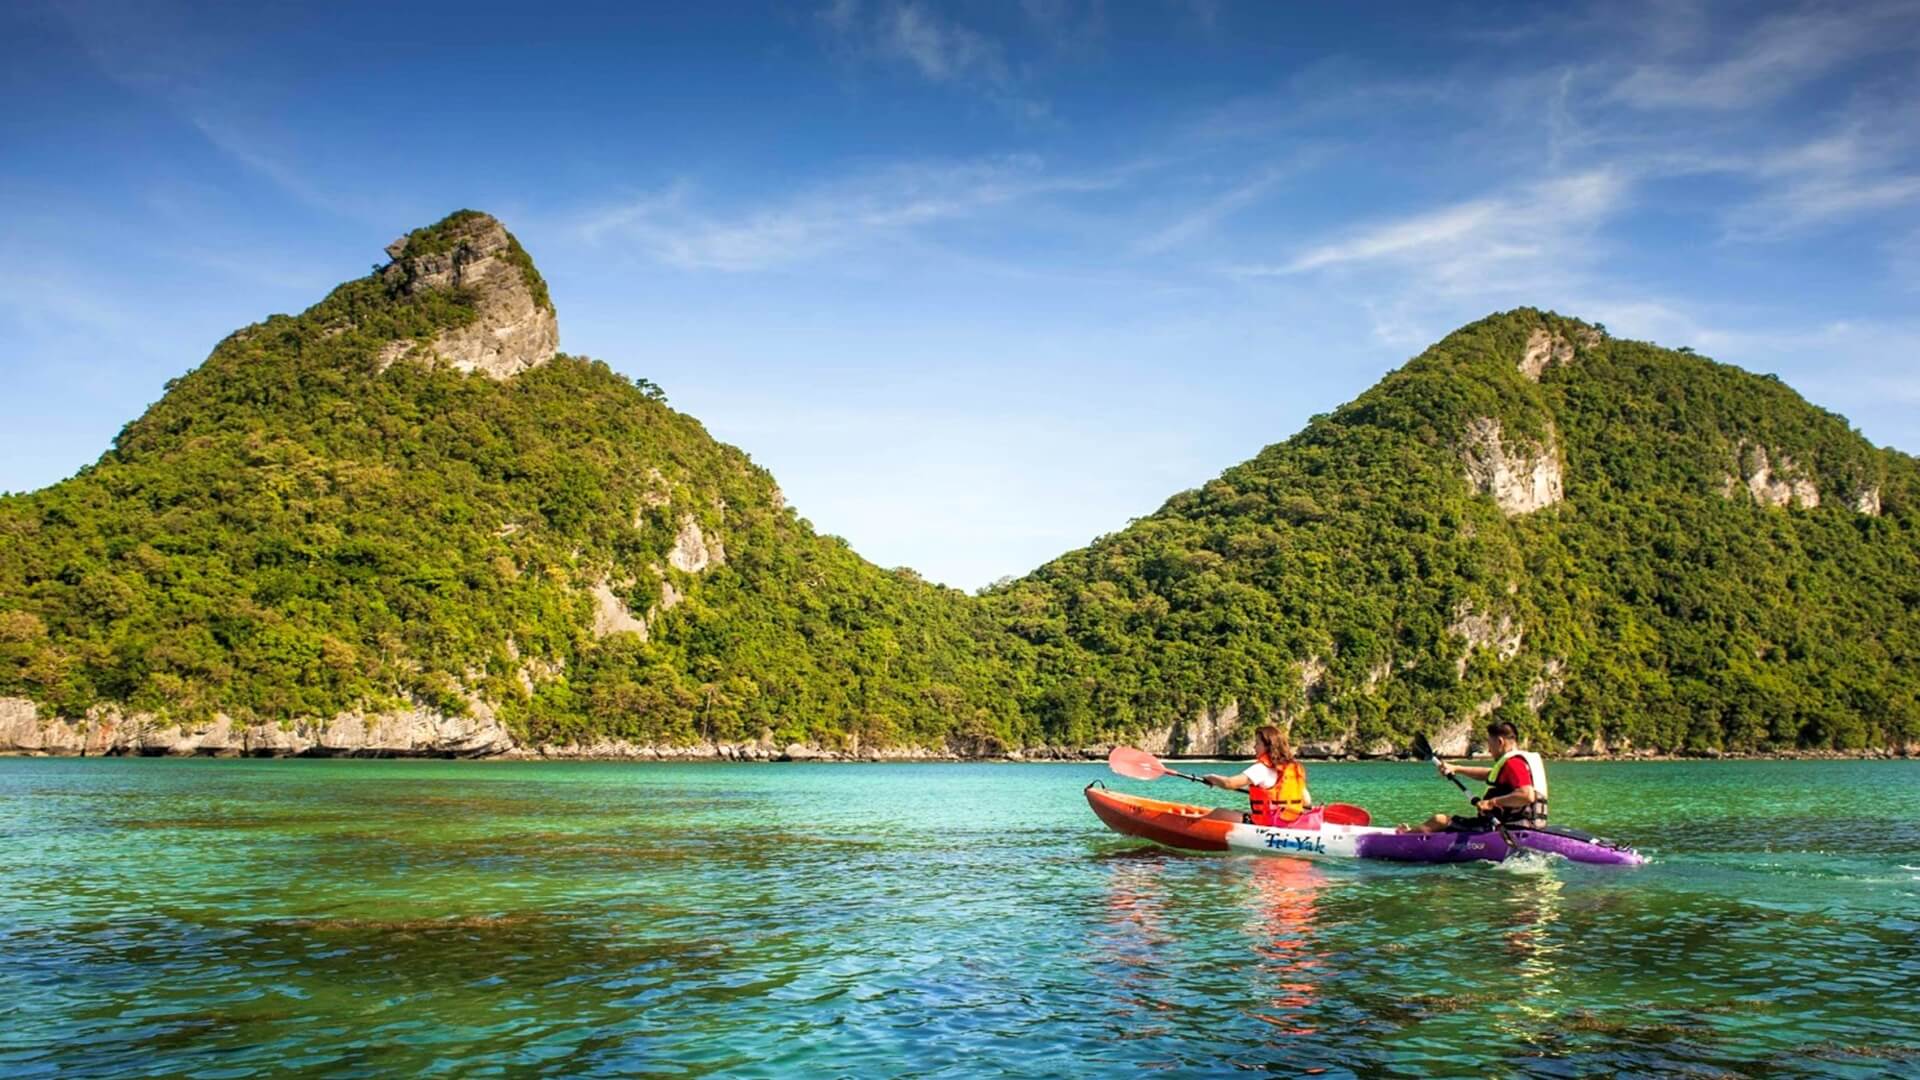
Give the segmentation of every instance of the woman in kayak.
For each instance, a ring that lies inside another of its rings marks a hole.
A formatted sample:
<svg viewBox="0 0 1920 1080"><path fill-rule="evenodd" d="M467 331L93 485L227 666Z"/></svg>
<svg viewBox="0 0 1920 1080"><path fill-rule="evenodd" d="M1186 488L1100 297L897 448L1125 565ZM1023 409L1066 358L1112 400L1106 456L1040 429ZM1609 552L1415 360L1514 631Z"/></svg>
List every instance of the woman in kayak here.
<svg viewBox="0 0 1920 1080"><path fill-rule="evenodd" d="M1306 785L1305 767L1294 756L1286 736L1276 726L1264 725L1256 730L1256 761L1239 774L1232 776L1208 774L1202 778L1211 786L1232 790L1247 790L1250 801L1250 811L1246 820L1254 825L1284 825L1299 818L1311 801Z"/></svg>
<svg viewBox="0 0 1920 1080"><path fill-rule="evenodd" d="M1403 824L1397 828L1401 832L1488 832L1499 826L1538 828L1547 823L1547 785L1544 764L1537 754L1518 749L1518 729L1511 722L1493 721L1486 728L1490 751L1495 759L1491 767L1455 766L1442 760L1435 763L1442 776L1458 774L1489 784L1484 796L1473 801L1479 815L1469 818L1439 813L1411 830Z"/></svg>

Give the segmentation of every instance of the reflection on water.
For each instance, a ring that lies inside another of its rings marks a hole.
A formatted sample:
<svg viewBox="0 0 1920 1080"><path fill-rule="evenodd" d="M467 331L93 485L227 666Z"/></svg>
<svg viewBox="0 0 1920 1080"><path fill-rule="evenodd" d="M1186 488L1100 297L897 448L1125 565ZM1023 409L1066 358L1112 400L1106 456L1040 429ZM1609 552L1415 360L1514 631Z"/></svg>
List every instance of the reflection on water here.
<svg viewBox="0 0 1920 1080"><path fill-rule="evenodd" d="M1259 958L1257 970L1267 988L1257 996L1267 999L1267 1006L1251 1014L1257 1019L1274 1026L1283 1035L1313 1035L1317 1029L1313 1024L1316 982L1323 963L1319 955L1322 947L1315 923L1315 898L1327 881L1326 870L1307 860L1263 859L1250 866L1250 916L1245 928L1255 956Z"/></svg>
<svg viewBox="0 0 1920 1080"><path fill-rule="evenodd" d="M1107 920L1093 935L1094 956L1112 995L1105 1012L1118 1039L1147 1040L1163 1038L1170 1032L1165 1023L1139 1022L1138 1014L1170 1013L1178 1007L1163 996L1165 953L1181 944L1169 930L1163 876L1167 856L1154 852L1145 858L1117 860L1108 876Z"/></svg>
<svg viewBox="0 0 1920 1080"><path fill-rule="evenodd" d="M1338 1076L1704 1074L1920 1076L1920 867L1920 764L1561 765L1556 773L1556 815L1654 848L1655 865L1627 871L1539 859L1498 866L1406 867L1173 853L1103 831L1079 795L1099 766L628 766L373 762L0 761L0 1076L342 1074L1067 1076L1145 1071L1198 1078L1236 1069ZM1430 810L1432 771L1394 765L1327 765L1315 781L1391 820ZM1875 819L1800 817L1789 834L1772 823L1782 791L1876 790Z"/></svg>

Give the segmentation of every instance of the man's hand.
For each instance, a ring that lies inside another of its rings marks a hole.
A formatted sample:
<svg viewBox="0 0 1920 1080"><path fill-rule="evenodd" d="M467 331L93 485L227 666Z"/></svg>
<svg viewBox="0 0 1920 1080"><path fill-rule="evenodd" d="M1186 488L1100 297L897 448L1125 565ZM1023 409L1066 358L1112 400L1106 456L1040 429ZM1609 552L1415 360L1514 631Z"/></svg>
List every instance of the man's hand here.
<svg viewBox="0 0 1920 1080"><path fill-rule="evenodd" d="M1495 800L1491 798L1475 799L1473 804L1477 810L1483 813L1488 813L1496 808Z"/></svg>
<svg viewBox="0 0 1920 1080"><path fill-rule="evenodd" d="M1455 767L1444 761L1436 761L1436 766L1437 770L1442 777L1451 777L1455 771Z"/></svg>

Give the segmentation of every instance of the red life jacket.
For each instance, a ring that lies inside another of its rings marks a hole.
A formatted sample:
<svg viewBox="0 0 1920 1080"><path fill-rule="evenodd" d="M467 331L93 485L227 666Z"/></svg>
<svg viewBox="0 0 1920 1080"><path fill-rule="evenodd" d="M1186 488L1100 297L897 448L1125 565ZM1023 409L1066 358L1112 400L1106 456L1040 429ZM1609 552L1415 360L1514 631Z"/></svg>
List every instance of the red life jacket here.
<svg viewBox="0 0 1920 1080"><path fill-rule="evenodd" d="M1297 761L1292 761L1280 766L1275 765L1267 754L1262 753L1256 756L1259 763L1275 770L1277 774L1277 783L1269 788L1251 783L1247 789L1250 801L1250 822L1256 825L1284 825L1297 819L1305 809L1306 782L1304 766Z"/></svg>

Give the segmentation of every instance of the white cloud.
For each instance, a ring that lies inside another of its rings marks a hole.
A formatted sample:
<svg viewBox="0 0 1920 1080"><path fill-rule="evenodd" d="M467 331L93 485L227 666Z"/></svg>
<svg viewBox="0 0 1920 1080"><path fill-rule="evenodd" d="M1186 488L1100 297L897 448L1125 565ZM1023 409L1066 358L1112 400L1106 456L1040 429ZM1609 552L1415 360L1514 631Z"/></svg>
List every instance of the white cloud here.
<svg viewBox="0 0 1920 1080"><path fill-rule="evenodd" d="M996 86L1005 86L1010 80L1003 50L997 43L974 31L946 20L917 4L904 4L886 13L878 20L876 40L882 55L908 62L930 81L945 82L963 78L978 78Z"/></svg>
<svg viewBox="0 0 1920 1080"><path fill-rule="evenodd" d="M1284 272L1296 273L1343 263L1410 257L1440 249L1456 249L1477 237L1484 238L1486 231L1500 221L1505 206L1501 200L1483 199L1460 204L1385 224L1365 228L1349 239L1310 250L1285 265Z"/></svg>
<svg viewBox="0 0 1920 1080"><path fill-rule="evenodd" d="M1909 1L1824 9L1813 8L1763 19L1739 38L1733 50L1718 61L1704 64L1678 60L1637 66L1613 88L1617 98L1640 108L1743 109L1765 104L1868 54L1912 48L1920 29L1920 8ZM1704 20L1687 24L1695 49L1689 51L1718 50L1719 34Z"/></svg>
<svg viewBox="0 0 1920 1080"><path fill-rule="evenodd" d="M1834 221L1920 201L1920 174L1868 179L1820 179L1793 186L1776 196L1765 199L1748 209L1748 215L1765 221L1760 230L1764 235L1818 223Z"/></svg>
<svg viewBox="0 0 1920 1080"><path fill-rule="evenodd" d="M1345 238L1309 249L1282 265L1233 267L1229 272L1244 277L1291 275L1357 264L1390 263L1402 265L1435 284L1483 283L1494 270L1525 269L1526 265L1548 260L1585 261L1588 234L1621 206L1628 184L1611 170L1597 170L1544 181L1518 190L1472 200L1357 229Z"/></svg>
<svg viewBox="0 0 1920 1080"><path fill-rule="evenodd" d="M1920 167L1913 162L1915 138L1909 123L1897 122L1878 131L1857 120L1832 133L1764 154L1751 169L1751 175L1766 187L1761 196L1729 213L1727 230L1730 239L1767 240L1818 225L1838 222L1920 201Z"/></svg>
<svg viewBox="0 0 1920 1080"><path fill-rule="evenodd" d="M1011 112L1036 120L1048 115L1047 103L1025 93L1001 42L948 18L918 2L884 2L868 8L859 0L837 0L817 15L839 44L854 54L913 71L929 82L977 90Z"/></svg>
<svg viewBox="0 0 1920 1080"><path fill-rule="evenodd" d="M259 136L247 133L230 121L216 118L196 111L184 117L212 145L243 166L268 180L288 196L312 208L343 217L360 216L337 196L309 177L307 173L286 163L267 147Z"/></svg>
<svg viewBox="0 0 1920 1080"><path fill-rule="evenodd" d="M121 86L159 104L199 133L216 150L271 183L291 199L330 214L376 220L381 216L359 213L303 171L287 163L287 156L270 134L275 124L258 122L264 102L278 96L265 87L238 85L221 62L244 48L245 29L239 22L224 23L218 35L197 24L190 27L178 8L162 3L82 3L62 5L55 9L98 71ZM255 110L253 122L241 119L250 110Z"/></svg>
<svg viewBox="0 0 1920 1080"><path fill-rule="evenodd" d="M1149 254L1157 253L1187 244L1209 233L1225 219L1257 203L1277 184L1284 174L1283 170L1269 169L1213 198L1177 220L1140 241L1135 247L1139 252Z"/></svg>
<svg viewBox="0 0 1920 1080"><path fill-rule="evenodd" d="M799 193L769 205L721 215L694 209L692 188L684 184L596 215L579 226L580 235L591 243L614 235L636 244L658 261L681 268L737 272L769 269L859 247L899 240L925 226L980 215L1002 206L1053 194L1097 190L1118 184L1117 176L1060 176L1048 174L1036 158L1018 156L978 162L938 165L903 165Z"/></svg>

